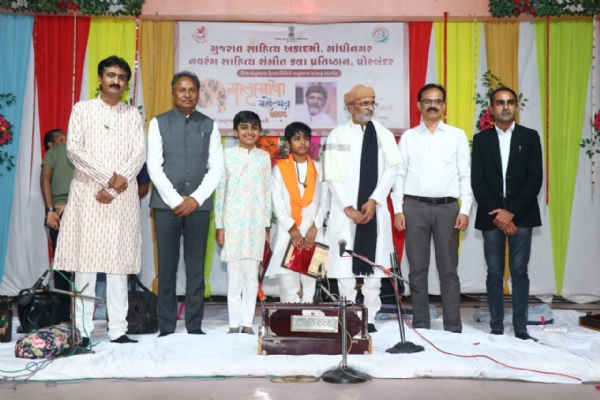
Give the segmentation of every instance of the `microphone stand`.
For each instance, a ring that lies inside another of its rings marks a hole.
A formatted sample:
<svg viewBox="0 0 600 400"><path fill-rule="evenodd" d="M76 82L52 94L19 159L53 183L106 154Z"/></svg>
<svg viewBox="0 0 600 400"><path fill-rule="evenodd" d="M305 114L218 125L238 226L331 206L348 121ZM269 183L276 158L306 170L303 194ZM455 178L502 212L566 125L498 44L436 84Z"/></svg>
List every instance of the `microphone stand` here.
<svg viewBox="0 0 600 400"><path fill-rule="evenodd" d="M397 287L403 284L400 282L405 282L412 288L417 289L417 287L401 276L397 253L394 248L394 253L390 254L391 260L392 271L387 271L381 266L372 262L365 257L345 248L340 249L352 256L361 260L370 265L371 267L383 270L394 279L395 287L395 297L397 308L398 320L400 331L401 341L391 348L387 349L386 352L395 354L400 353L409 354L424 351L424 347L405 340L404 322Z"/></svg>
<svg viewBox="0 0 600 400"><path fill-rule="evenodd" d="M405 331L403 315L400 300L400 295L397 288L402 284L397 277L400 276L400 269L396 249L394 249L394 253L390 254L391 264L394 274L390 273L395 281L394 290L397 309L398 321L400 332L401 341L392 347L386 350L387 353L398 354L409 354L424 351L424 347L413 343L405 341Z"/></svg>
<svg viewBox="0 0 600 400"><path fill-rule="evenodd" d="M346 316L347 308L346 297L342 295L339 304L341 318L342 334L341 340L342 344L342 362L338 368L325 372L322 377L324 382L332 383L345 384L362 383L371 379L369 375L356 370L347 366L347 327ZM363 315L363 318L367 318L367 315ZM328 294L329 292L325 289Z"/></svg>
<svg viewBox="0 0 600 400"><path fill-rule="evenodd" d="M82 298L89 300L101 300L100 298L81 294L76 292L75 288L73 286L71 291L67 291L53 288L47 285L42 286L42 290L48 292L52 292L67 295L71 297L71 316L70 331L71 329L70 342L69 340L71 352L65 355L71 356L74 355L88 354L92 354L96 353L91 349L89 349L79 346L78 346L76 338L76 307L75 302L77 297ZM82 289L82 291L87 288L88 284L86 284Z"/></svg>
<svg viewBox="0 0 600 400"><path fill-rule="evenodd" d="M384 269L379 265L371 261L367 258L351 250L343 249L343 251L347 253L351 256L358 259L362 260L373 268L377 268L378 269L383 270L384 273L393 277L408 284L411 288L416 288L416 286L412 285L409 281L401 276L398 272L394 271L388 271Z"/></svg>

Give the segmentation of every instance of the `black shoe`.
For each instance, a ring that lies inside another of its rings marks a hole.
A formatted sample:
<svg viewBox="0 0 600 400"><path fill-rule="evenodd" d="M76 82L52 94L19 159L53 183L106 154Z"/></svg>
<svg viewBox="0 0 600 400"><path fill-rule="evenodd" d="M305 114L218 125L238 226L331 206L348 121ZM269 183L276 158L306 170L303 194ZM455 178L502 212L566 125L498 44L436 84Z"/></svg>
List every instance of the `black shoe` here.
<svg viewBox="0 0 600 400"><path fill-rule="evenodd" d="M138 343L138 341L136 340L131 339L127 336L125 335L123 335L118 338L114 340L111 340L112 343L126 344L127 343Z"/></svg>
<svg viewBox="0 0 600 400"><path fill-rule="evenodd" d="M88 348L90 344L90 339L87 337L83 337L82 340L82 344L79 346L83 348Z"/></svg>
<svg viewBox="0 0 600 400"><path fill-rule="evenodd" d="M503 335L503 332L502 331L492 330L490 333L490 334L495 335Z"/></svg>
<svg viewBox="0 0 600 400"><path fill-rule="evenodd" d="M207 334L200 329L198 329L196 330L188 331L188 334L193 334L203 335Z"/></svg>
<svg viewBox="0 0 600 400"><path fill-rule="evenodd" d="M160 332L158 336L159 337L165 337L173 333L171 332Z"/></svg>
<svg viewBox="0 0 600 400"><path fill-rule="evenodd" d="M523 332L519 333L515 333L515 337L516 337L522 340L532 340L537 342L537 340L529 335L527 332Z"/></svg>
<svg viewBox="0 0 600 400"><path fill-rule="evenodd" d="M377 330L374 324L372 323L368 323L368 333L373 333L377 332Z"/></svg>

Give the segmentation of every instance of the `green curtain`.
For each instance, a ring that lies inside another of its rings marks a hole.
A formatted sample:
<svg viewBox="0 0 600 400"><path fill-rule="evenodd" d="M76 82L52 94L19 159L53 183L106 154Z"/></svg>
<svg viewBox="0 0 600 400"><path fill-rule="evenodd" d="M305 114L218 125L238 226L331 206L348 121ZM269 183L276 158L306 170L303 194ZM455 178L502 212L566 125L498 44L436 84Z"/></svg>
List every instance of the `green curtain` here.
<svg viewBox="0 0 600 400"><path fill-rule="evenodd" d="M88 90L90 99L94 98L99 86L97 68L100 61L110 56L116 55L126 60L131 69L132 75L132 79L135 65L136 35L136 20L125 19L96 17L91 20L87 54L88 74L89 85ZM126 90L122 97L128 100L130 91Z"/></svg>
<svg viewBox="0 0 600 400"><path fill-rule="evenodd" d="M548 204L557 293L561 294L562 288L570 226L570 221L580 149L579 145L583 128L589 77L593 47L592 40L593 24L591 20L556 21L550 23L549 64L550 71L549 86L550 103L548 145ZM536 22L535 27L538 64L538 75L540 91L540 108L544 132L542 140L545 146L546 134L546 44L546 22Z"/></svg>
<svg viewBox="0 0 600 400"><path fill-rule="evenodd" d="M474 132L475 104L475 95L476 69L479 65L481 29L481 24L468 22L448 23L447 30L447 102L446 106L447 112L447 123L465 131L467 137L471 140ZM438 83L443 85L444 73L444 53L443 49L444 23L433 23L434 29L436 57L436 66Z"/></svg>

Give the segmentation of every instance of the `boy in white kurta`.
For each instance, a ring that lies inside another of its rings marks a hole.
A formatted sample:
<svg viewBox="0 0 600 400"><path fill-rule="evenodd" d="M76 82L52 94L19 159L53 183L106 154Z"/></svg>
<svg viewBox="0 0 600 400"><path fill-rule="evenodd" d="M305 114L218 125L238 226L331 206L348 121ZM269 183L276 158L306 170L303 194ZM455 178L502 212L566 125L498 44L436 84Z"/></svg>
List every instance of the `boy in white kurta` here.
<svg viewBox="0 0 600 400"><path fill-rule="evenodd" d="M276 229L272 238L273 255L265 276L277 276L279 281L280 296L281 302L312 302L315 290L315 279L307 275L300 274L281 267L287 247L291 240L295 247L309 249L315 241L323 242L323 225L329 206L329 192L326 183L322 182L322 172L320 164L309 157L308 152L310 147L311 131L310 127L300 122L294 122L285 128L285 143L290 152L288 159L279 160L271 172L273 211L277 219Z"/></svg>
<svg viewBox="0 0 600 400"><path fill-rule="evenodd" d="M239 146L224 150L224 173L216 192L215 206L216 242L222 248L221 257L222 261L227 262L228 282L228 293L227 297L230 329L230 333L238 333L241 325L243 333L253 334L252 325L254 317L258 287L258 267L263 258L265 239L269 240L268 231L270 227L271 213L270 159L269 153L255 147L262 130L259 115L250 111L240 111L234 118L234 136L239 139Z"/></svg>

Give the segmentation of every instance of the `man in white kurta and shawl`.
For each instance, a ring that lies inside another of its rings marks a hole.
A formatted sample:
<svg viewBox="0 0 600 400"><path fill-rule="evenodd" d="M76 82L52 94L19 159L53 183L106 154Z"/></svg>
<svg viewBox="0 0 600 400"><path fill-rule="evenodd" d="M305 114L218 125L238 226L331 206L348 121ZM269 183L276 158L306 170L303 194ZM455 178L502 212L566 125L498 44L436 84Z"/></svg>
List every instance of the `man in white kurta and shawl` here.
<svg viewBox="0 0 600 400"><path fill-rule="evenodd" d="M140 206L136 177L145 162L146 144L142 117L136 108L123 103L119 100L131 76L131 69L125 60L116 56L112 56L98 63L98 77L101 93L96 99L80 102L75 105L71 114L67 140L67 154L75 169L68 200L62 221L54 263L54 269L76 272L75 285L84 295L95 296L96 273L103 272L107 274L107 288L108 334L111 342L120 343L138 342L126 337L128 304L127 274L138 274L141 268L141 241ZM89 345L89 336L94 328L93 322L94 300L78 301L76 303L76 325L84 338L83 346Z"/></svg>
<svg viewBox="0 0 600 400"><path fill-rule="evenodd" d="M327 182L332 195L330 216L327 234L327 241L330 248L328 274L329 278L337 278L340 295L346 296L348 300L355 301L357 293L355 276L365 277L362 292L364 296L364 303L368 310L368 332L376 332L375 317L382 304L379 297L383 272L358 259L339 255L339 241L345 240L347 248L386 268L390 268L390 255L393 251L392 232L392 221L387 206L386 200L395 180L396 168L402 161L393 134L380 123L372 119L376 105L374 89L362 85L357 85L344 96L344 101L351 118L331 132L324 148L324 178Z"/></svg>

